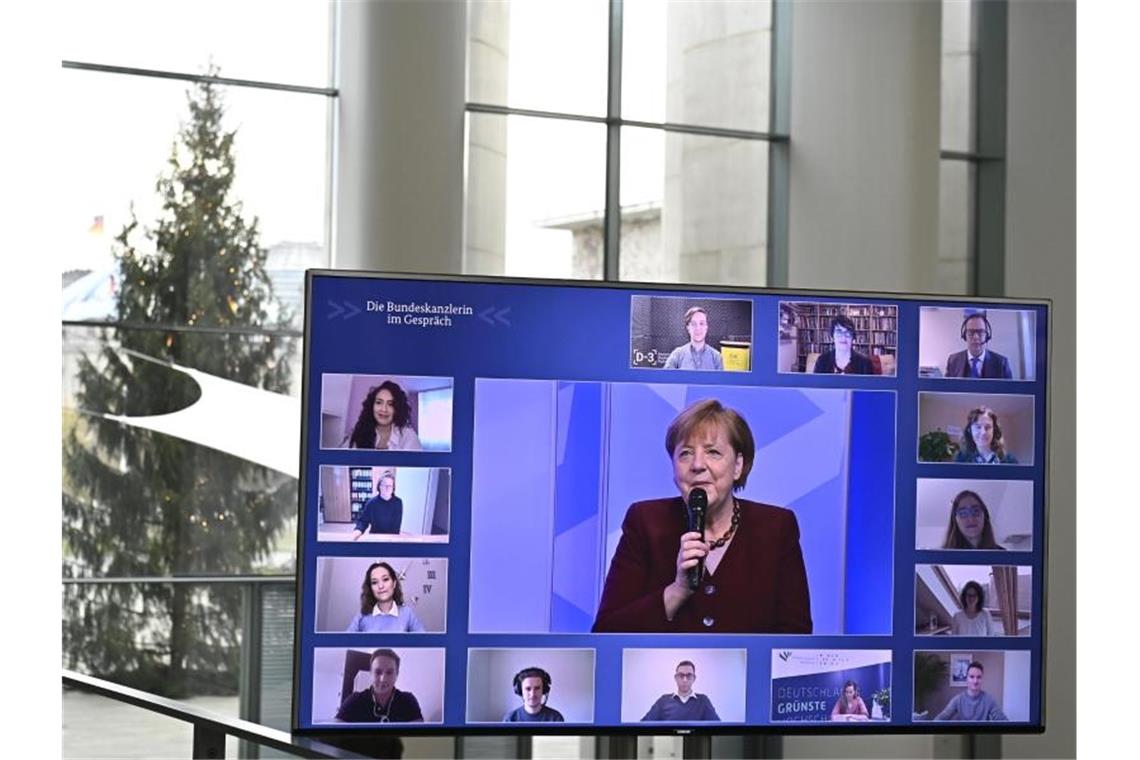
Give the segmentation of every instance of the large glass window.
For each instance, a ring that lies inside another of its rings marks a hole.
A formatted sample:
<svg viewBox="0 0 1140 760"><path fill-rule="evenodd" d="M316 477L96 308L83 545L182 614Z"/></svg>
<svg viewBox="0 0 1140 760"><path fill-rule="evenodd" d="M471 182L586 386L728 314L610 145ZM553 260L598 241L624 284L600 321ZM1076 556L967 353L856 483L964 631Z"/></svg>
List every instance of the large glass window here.
<svg viewBox="0 0 1140 760"><path fill-rule="evenodd" d="M695 0L662 3L651 0L627 0L623 4L622 116L628 120L694 125L761 132L768 131L769 110L772 2L706 2Z"/></svg>
<svg viewBox="0 0 1140 760"><path fill-rule="evenodd" d="M468 8L469 49L469 101L521 109L582 114L603 118L606 113L607 44L608 4L605 0L545 0L541 3L500 1L471 2Z"/></svg>
<svg viewBox="0 0 1140 760"><path fill-rule="evenodd" d="M69 175L56 200L62 233L58 256L63 292L63 666L283 729L289 725L297 450L299 413L303 271L328 265L330 119L336 92L329 84L333 4L308 2L185 0L157 3L140 1L74 5L62 20L62 104L72 134L59 146ZM132 745L153 752L145 716L121 721L113 708L75 691L64 696L64 754L100 755L99 726L76 713L98 708L114 723L115 755Z"/></svg>
<svg viewBox="0 0 1140 760"><path fill-rule="evenodd" d="M522 276L602 279L602 212L605 202L605 126L582 121L493 114L471 113L468 122L472 137L493 135L502 141L500 150L471 144L469 161L468 224L468 269L480 273Z"/></svg>
<svg viewBox="0 0 1140 760"><path fill-rule="evenodd" d="M163 198L155 191L155 182L165 168L181 124L188 120L187 81L69 69L62 79L62 116L75 127L73 137L60 145L62 164L74 168L62 196L61 223L66 232L60 263L70 279L92 272L107 284L93 291L76 287L64 293L64 319L106 318L112 315L115 289L114 239L134 217L144 227L152 227L161 214ZM218 87L225 110L223 125L235 131L233 141L235 164L233 193L250 222L256 216L261 246L265 247L276 293L290 307L298 328L303 285L300 275L306 267L326 265L327 98L306 94L245 87Z"/></svg>
<svg viewBox="0 0 1140 760"><path fill-rule="evenodd" d="M629 281L716 282L731 284L764 284L766 275L767 237L768 144L764 141L685 133L629 126L623 130L621 205L621 279Z"/></svg>
<svg viewBox="0 0 1140 760"><path fill-rule="evenodd" d="M977 68L976 23L973 5L974 0L944 0L942 7L941 141L942 149L970 153L975 149L975 111L976 89L974 85Z"/></svg>
<svg viewBox="0 0 1140 760"><path fill-rule="evenodd" d="M575 5L564 17L565 6L522 2L469 2L467 210L465 272L598 279L610 272L619 279L764 285L768 258L768 169L773 11L771 2L658 2L629 0Z"/></svg>
<svg viewBox="0 0 1140 760"><path fill-rule="evenodd" d="M225 77L320 87L328 86L330 79L330 4L308 0L195 0L113 0L109 2L70 2L52 34L60 34L59 48L68 60L169 72L204 74L211 63L221 68Z"/></svg>
<svg viewBox="0 0 1140 760"><path fill-rule="evenodd" d="M940 171L940 214L937 276L938 290L945 293L966 294L975 292L974 272L977 254L976 217L974 211L977 193L977 84L978 70L977 17L975 0L942 0L941 135L942 157Z"/></svg>

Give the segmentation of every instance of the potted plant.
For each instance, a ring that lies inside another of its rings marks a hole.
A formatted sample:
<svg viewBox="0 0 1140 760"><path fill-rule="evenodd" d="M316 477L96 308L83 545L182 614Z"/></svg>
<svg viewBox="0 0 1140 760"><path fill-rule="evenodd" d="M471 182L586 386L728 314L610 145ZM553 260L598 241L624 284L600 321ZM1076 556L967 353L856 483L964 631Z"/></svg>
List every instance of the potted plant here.
<svg viewBox="0 0 1140 760"><path fill-rule="evenodd" d="M939 428L922 435L919 440L919 460L925 462L947 462L952 461L958 450L958 444L950 438L949 434Z"/></svg>
<svg viewBox="0 0 1140 760"><path fill-rule="evenodd" d="M948 681L949 667L948 661L933 653L919 652L915 654L914 673L915 700L914 705L915 714L923 714L927 712L925 703L928 696Z"/></svg>
<svg viewBox="0 0 1140 760"><path fill-rule="evenodd" d="M872 709L872 718L890 719L890 688L889 686L876 691L872 695L873 706Z"/></svg>

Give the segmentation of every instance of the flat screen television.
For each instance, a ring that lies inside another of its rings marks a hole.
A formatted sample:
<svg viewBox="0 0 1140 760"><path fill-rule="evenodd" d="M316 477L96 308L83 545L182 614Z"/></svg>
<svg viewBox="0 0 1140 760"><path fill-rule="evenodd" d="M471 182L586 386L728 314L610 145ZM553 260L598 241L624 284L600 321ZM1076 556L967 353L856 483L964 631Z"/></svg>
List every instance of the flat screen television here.
<svg viewBox="0 0 1140 760"><path fill-rule="evenodd" d="M1049 302L1008 299L310 271L307 275L293 725L298 732L572 733L1041 732L1045 725L1043 699Z"/></svg>

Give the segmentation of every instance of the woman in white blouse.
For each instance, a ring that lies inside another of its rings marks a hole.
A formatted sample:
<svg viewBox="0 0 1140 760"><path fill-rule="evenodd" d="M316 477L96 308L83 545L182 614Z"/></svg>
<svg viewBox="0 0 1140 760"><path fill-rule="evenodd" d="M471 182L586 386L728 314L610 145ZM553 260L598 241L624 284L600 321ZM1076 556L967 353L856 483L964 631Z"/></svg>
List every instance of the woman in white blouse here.
<svg viewBox="0 0 1140 760"><path fill-rule="evenodd" d="M964 586L959 597L963 609L953 614L951 635L966 636L990 636L1001 635L990 614L984 607L985 600L982 586L975 581L969 581Z"/></svg>
<svg viewBox="0 0 1140 760"><path fill-rule="evenodd" d="M347 442L349 447L358 449L421 450L422 444L410 421L411 409L406 392L393 380L388 380L370 389L362 404L360 413Z"/></svg>

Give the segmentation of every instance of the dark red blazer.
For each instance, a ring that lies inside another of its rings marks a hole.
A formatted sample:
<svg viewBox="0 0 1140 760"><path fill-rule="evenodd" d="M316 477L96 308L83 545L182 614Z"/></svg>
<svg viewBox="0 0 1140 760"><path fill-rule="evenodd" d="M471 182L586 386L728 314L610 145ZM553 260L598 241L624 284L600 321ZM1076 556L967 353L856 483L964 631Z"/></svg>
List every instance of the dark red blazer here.
<svg viewBox="0 0 1140 760"><path fill-rule="evenodd" d="M682 498L637 502L630 507L623 522L622 535L608 572L593 630L599 632L812 633L809 592L795 514L787 509L739 499L741 510L739 527L713 575L706 574L700 588L683 604L671 622L665 618L663 589L674 581L681 534L686 532L687 518Z"/></svg>

